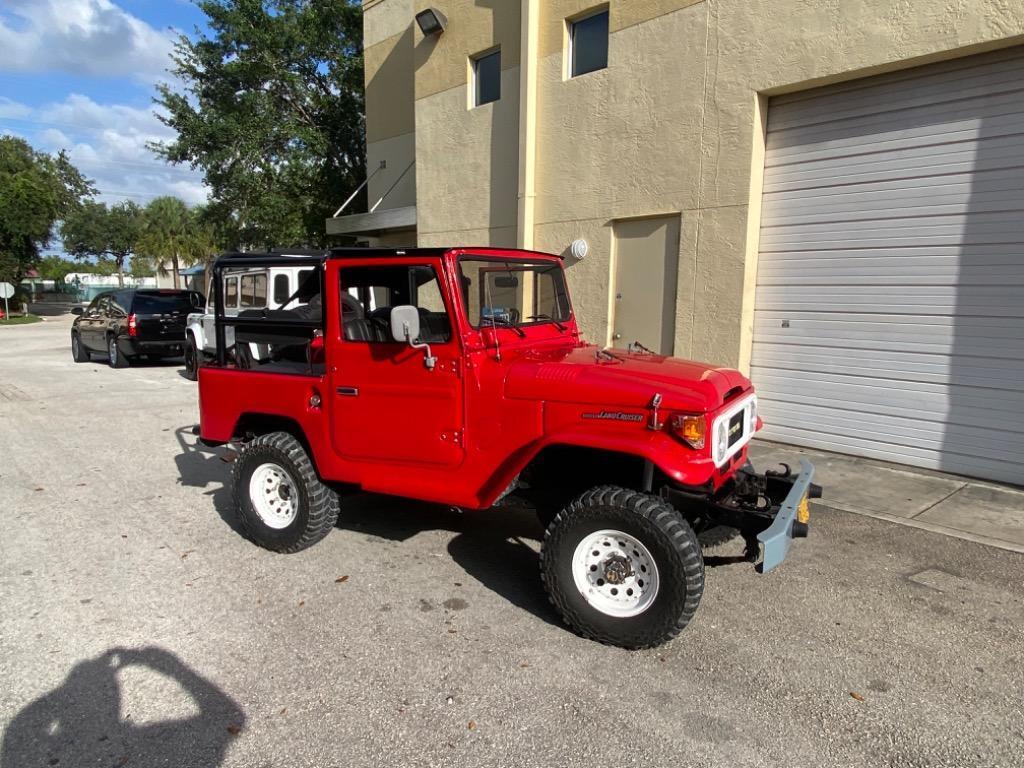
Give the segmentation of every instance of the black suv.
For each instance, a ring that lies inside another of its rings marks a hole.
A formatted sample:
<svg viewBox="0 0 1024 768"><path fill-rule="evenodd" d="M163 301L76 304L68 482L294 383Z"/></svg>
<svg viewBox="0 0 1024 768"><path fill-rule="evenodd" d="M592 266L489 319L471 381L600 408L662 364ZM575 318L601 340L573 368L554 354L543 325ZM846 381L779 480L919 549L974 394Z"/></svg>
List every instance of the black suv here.
<svg viewBox="0 0 1024 768"><path fill-rule="evenodd" d="M93 352L106 354L112 368L125 368L136 356L165 357L181 356L184 348L186 321L188 313L205 306L205 299L199 292L169 289L121 289L100 294L84 309L75 307L72 312L77 315L72 327L71 346L75 362L87 362Z"/></svg>

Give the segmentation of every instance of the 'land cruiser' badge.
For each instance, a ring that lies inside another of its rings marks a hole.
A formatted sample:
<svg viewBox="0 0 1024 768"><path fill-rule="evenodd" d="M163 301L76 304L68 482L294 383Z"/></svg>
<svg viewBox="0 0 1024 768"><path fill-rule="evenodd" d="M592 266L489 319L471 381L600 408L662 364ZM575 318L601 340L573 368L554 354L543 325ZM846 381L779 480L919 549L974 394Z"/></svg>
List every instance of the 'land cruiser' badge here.
<svg viewBox="0 0 1024 768"><path fill-rule="evenodd" d="M628 413L619 411L603 411L599 412L586 412L582 414L582 419L607 420L620 421L637 423L644 420L644 416L641 414Z"/></svg>

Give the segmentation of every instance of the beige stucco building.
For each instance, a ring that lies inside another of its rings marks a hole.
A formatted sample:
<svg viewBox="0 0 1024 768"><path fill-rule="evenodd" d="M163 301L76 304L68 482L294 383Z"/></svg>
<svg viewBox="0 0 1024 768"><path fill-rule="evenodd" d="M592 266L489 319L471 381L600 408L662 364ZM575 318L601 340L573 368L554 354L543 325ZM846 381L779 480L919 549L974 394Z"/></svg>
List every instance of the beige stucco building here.
<svg viewBox="0 0 1024 768"><path fill-rule="evenodd" d="M1021 186L994 167L1024 166L1024 142L1011 137L1023 114L1024 2L1003 0L438 0L364 0L369 199L373 213L329 219L328 230L382 244L518 246L565 254L579 323L590 341L622 345L635 339L661 351L740 367L752 373L782 439L1024 483L1024 417L985 411L975 387L1006 386L1010 405L1024 404L1023 319L1009 293L969 296L962 279L973 265L998 271L987 284L1024 286ZM575 25L604 12L606 66L575 74ZM882 448L857 436L880 413L892 421L905 406L924 410L919 425L899 425ZM968 429L969 449L953 447L953 428L1009 419L1011 433L996 446ZM981 364L964 356L980 335L1018 358ZM430 7L444 15L444 31L424 36L414 17ZM970 303L1004 307L979 327ZM838 398L861 404L841 413L828 403ZM573 241L586 242L583 259L571 255ZM968 247L977 240L983 260Z"/></svg>

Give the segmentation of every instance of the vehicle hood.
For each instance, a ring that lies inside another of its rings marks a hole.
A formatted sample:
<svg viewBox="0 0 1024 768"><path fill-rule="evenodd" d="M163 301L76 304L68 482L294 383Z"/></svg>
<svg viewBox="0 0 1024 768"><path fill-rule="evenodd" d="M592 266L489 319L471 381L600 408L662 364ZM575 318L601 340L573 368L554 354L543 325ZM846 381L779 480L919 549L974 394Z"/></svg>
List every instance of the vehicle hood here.
<svg viewBox="0 0 1024 768"><path fill-rule="evenodd" d="M737 389L744 391L751 386L749 380L736 370L666 356L610 350L611 357L599 352L599 347L588 345L569 349L531 351L510 365L505 384L507 397L512 398L623 407L647 407L656 393L662 394L662 407L697 412L717 409L724 401L727 394Z"/></svg>

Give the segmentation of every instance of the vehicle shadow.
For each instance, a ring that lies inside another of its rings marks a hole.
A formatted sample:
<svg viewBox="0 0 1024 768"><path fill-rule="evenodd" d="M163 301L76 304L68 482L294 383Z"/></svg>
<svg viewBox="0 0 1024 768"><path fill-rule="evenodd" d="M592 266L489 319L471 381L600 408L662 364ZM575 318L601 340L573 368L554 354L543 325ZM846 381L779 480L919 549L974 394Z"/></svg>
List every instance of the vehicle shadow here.
<svg viewBox="0 0 1024 768"><path fill-rule="evenodd" d="M183 486L201 488L211 499L217 513L230 529L239 535L244 535L234 513L230 483L230 463L234 453L226 447L213 448L203 445L193 433L193 425L176 428L174 432L180 448L174 459L178 473L178 482Z"/></svg>
<svg viewBox="0 0 1024 768"><path fill-rule="evenodd" d="M470 577L519 608L550 624L562 626L543 589L539 575L539 555L530 542L539 542L544 531L532 510L518 507L500 508L483 511L459 512L443 506L370 494L356 494L342 499L342 513L337 527L395 541L402 542L423 531L440 530L456 533L447 546L448 554Z"/></svg>
<svg viewBox="0 0 1024 768"><path fill-rule="evenodd" d="M58 687L29 703L12 718L0 742L0 768L47 768L51 766L120 765L143 766L170 765L219 766L231 742L241 731L247 719L239 705L210 681L198 674L172 653L156 646L138 649L113 648L95 658L76 664ZM126 681L118 674L129 667L145 668L174 682L190 700L185 708L176 701L169 705L190 715L140 723L128 711L122 715Z"/></svg>
<svg viewBox="0 0 1024 768"><path fill-rule="evenodd" d="M460 513L444 506L387 496L360 493L342 496L342 512L337 527L401 543L424 531L447 531L457 534L448 544L448 552L467 574L514 605L551 624L561 625L543 590L539 577L539 559L534 547L527 542L538 542L544 532L532 511L519 508ZM174 457L181 485L204 489L219 516L235 534L244 535L235 517L230 486L230 463L233 453L227 448L208 448L198 441L190 425L177 428L174 433L181 449Z"/></svg>

